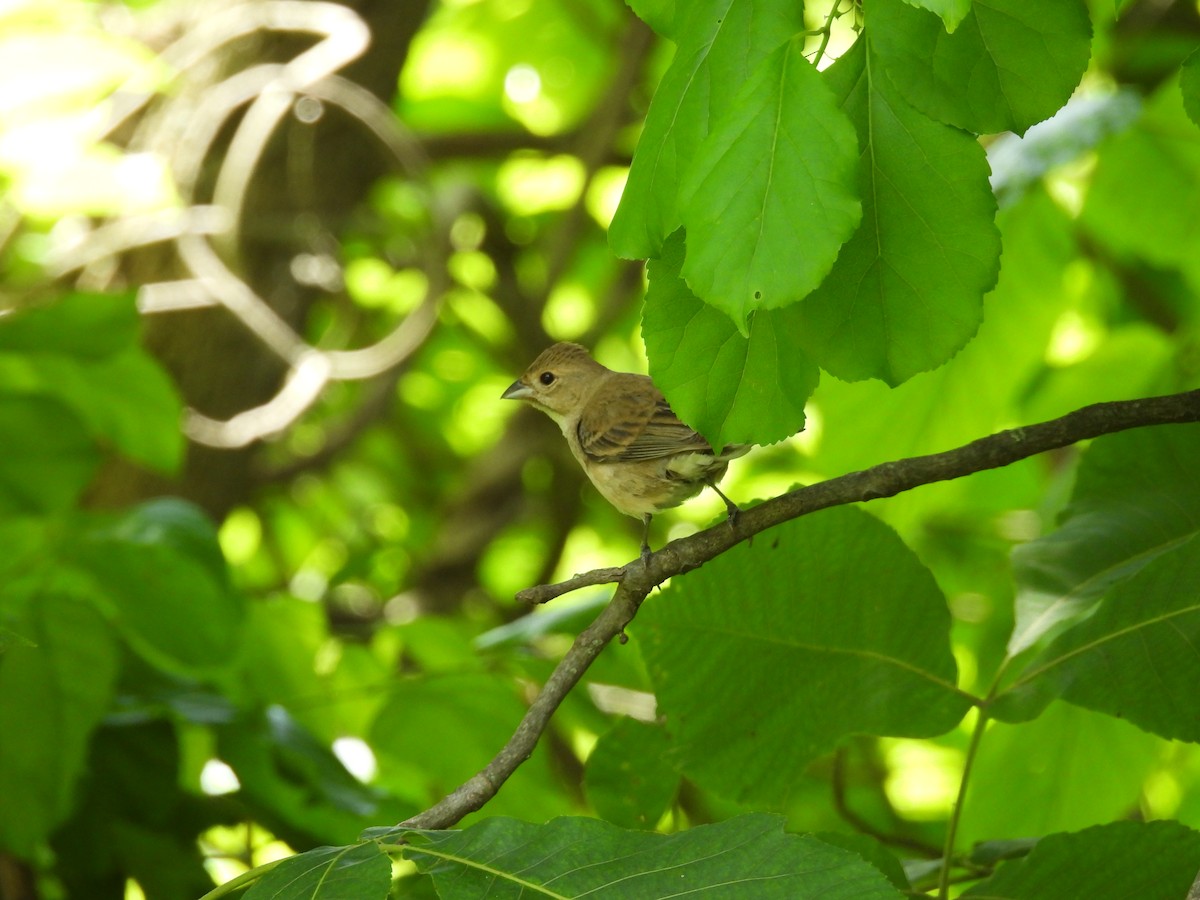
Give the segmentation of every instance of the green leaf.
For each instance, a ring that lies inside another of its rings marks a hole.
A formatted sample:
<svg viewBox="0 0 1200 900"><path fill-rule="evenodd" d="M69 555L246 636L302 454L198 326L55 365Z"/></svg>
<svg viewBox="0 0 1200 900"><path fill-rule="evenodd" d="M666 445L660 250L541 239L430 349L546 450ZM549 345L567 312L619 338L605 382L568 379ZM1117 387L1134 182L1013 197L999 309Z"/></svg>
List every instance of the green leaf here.
<svg viewBox="0 0 1200 900"><path fill-rule="evenodd" d="M1182 64L1180 86L1184 107L1188 115L1195 124L1200 126L1200 49L1192 52Z"/></svg>
<svg viewBox="0 0 1200 900"><path fill-rule="evenodd" d="M1160 762L1164 742L1124 721L1061 702L1054 703L1033 721L1016 725L995 722L990 725L973 764L970 787L966 795L958 840L962 847L990 839L1014 839L1076 829L1121 818L1137 806L1148 778Z"/></svg>
<svg viewBox="0 0 1200 900"><path fill-rule="evenodd" d="M410 842L404 853L423 871L431 874L443 900L502 900L539 894L558 897L640 898L681 896L704 898L751 896L759 900L816 900L862 900L901 897L879 872L854 854L812 838L784 833L782 818L751 814L669 835L625 831L603 821L583 818L558 818L542 826L505 818L490 819L461 831L402 831Z"/></svg>
<svg viewBox="0 0 1200 900"><path fill-rule="evenodd" d="M972 0L905 0L909 5L928 10L941 17L948 32L952 34L971 9Z"/></svg>
<svg viewBox="0 0 1200 900"><path fill-rule="evenodd" d="M72 550L74 563L96 580L116 613L116 624L134 649L159 668L185 675L209 673L228 663L239 644L244 599L230 587L213 526L198 509L175 499L149 502L119 518L93 527Z"/></svg>
<svg viewBox="0 0 1200 900"><path fill-rule="evenodd" d="M1200 425L1188 424L1132 430L1097 439L1083 455L1071 501L1060 517L1060 527L1052 533L1016 548L1013 553L1014 575L1019 588L1016 600L1016 620L1008 651L1011 657L1034 645L1092 606L1115 584L1127 578L1161 554L1200 532L1200 479L1193 461L1200 458Z"/></svg>
<svg viewBox="0 0 1200 900"><path fill-rule="evenodd" d="M679 416L718 447L728 443L770 444L802 430L805 421L804 404L817 385L819 369L795 344L797 307L756 312L750 322L747 336L741 336L730 317L697 299L679 275L684 252L682 231L665 243L661 259L651 261L648 268L650 282L643 315L643 332L652 377Z"/></svg>
<svg viewBox="0 0 1200 900"><path fill-rule="evenodd" d="M0 351L43 354L56 354L92 360L101 359L136 346L140 324L133 294L102 294L72 293L53 304L28 308L0 318Z"/></svg>
<svg viewBox="0 0 1200 900"><path fill-rule="evenodd" d="M1181 94L1173 84L1166 84L1149 100L1136 124L1100 147L1092 180L1080 218L1087 231L1120 255L1140 257L1153 265L1185 271L1194 289L1200 288L1200 255L1194 251L1200 244L1200 219L1194 212L1200 205L1200 131L1188 117Z"/></svg>
<svg viewBox="0 0 1200 900"><path fill-rule="evenodd" d="M58 401L48 398L0 394L0 433L3 437L3 450L0 454L0 513L61 511L70 507L90 481L99 460L98 450L79 418Z"/></svg>
<svg viewBox="0 0 1200 900"><path fill-rule="evenodd" d="M890 528L862 511L846 507L826 510L779 526L750 545L741 544L681 579L642 608L636 626L668 731L676 742L675 757L685 772L704 785L733 798L775 801L786 796L811 761L850 734L929 736L951 729L970 707L970 698L955 687L956 666L948 642L949 618L944 599L932 576Z"/></svg>
<svg viewBox="0 0 1200 900"><path fill-rule="evenodd" d="M244 900L347 900L386 900L392 880L392 867L389 859L373 841L342 847L321 847L284 860L272 868L244 894Z"/></svg>
<svg viewBox="0 0 1200 900"><path fill-rule="evenodd" d="M663 37L670 38L674 36L674 27L676 15L676 0L626 0L632 11L658 34Z"/></svg>
<svg viewBox="0 0 1200 900"><path fill-rule="evenodd" d="M27 617L15 625L28 642L12 642L0 655L0 797L0 846L27 859L70 810L77 780L83 772L90 734L107 710L112 698L119 654L109 628L80 587L50 582L27 605Z"/></svg>
<svg viewBox="0 0 1200 900"><path fill-rule="evenodd" d="M994 711L998 718L1019 722L1036 714L1055 696L1097 711L1120 717L1160 736L1200 742L1200 697L1194 689L1200 678L1200 537L1195 537L1159 556L1110 591L1090 616L1057 637L997 699Z"/></svg>
<svg viewBox="0 0 1200 900"><path fill-rule="evenodd" d="M588 799L599 815L608 821L625 828L653 829L674 798L681 779L666 759L669 743L663 729L651 724L624 717L599 739L587 759L584 782Z"/></svg>
<svg viewBox="0 0 1200 900"><path fill-rule="evenodd" d="M841 252L829 278L800 306L799 342L824 369L845 381L874 377L895 385L947 361L975 335L982 316L983 296L995 283L999 269L1000 239L995 223L996 206L983 149L973 137L930 119L908 105L879 70L862 39L825 74L838 103L856 127L860 149L859 192L863 198L863 222Z"/></svg>
<svg viewBox="0 0 1200 900"><path fill-rule="evenodd" d="M658 256L664 240L681 226L679 187L711 125L734 107L736 95L755 67L774 50L805 28L802 4L783 4L766 0L693 0L676 11L674 22L679 50L653 97L620 203L609 228L609 244L616 255L625 258L649 258Z"/></svg>
<svg viewBox="0 0 1200 900"><path fill-rule="evenodd" d="M947 34L937 16L899 0L867 0L864 16L871 43L887 74L906 99L929 116L975 133L1023 132L1030 126L1050 116L1067 102L1086 69L1090 57L1091 27L1085 0L1047 0L1033 5L1025 0L976 0L953 34Z"/></svg>
<svg viewBox="0 0 1200 900"><path fill-rule="evenodd" d="M818 73L804 56L802 35L781 46L753 71L729 113L715 121L682 182L682 221L687 233L687 251L682 273L690 288L704 301L728 313L745 335L749 316L754 310L779 308L798 301L812 291L829 272L841 246L858 225L862 211L855 190L855 135Z"/></svg>
<svg viewBox="0 0 1200 900"><path fill-rule="evenodd" d="M1054 834L1042 838L1027 857L1005 864L993 875L961 895L989 900L1061 900L1066 897L1109 898L1137 898L1141 900L1179 900L1187 895L1200 867L1200 834L1173 821L1120 822L1093 827L1073 834Z"/></svg>

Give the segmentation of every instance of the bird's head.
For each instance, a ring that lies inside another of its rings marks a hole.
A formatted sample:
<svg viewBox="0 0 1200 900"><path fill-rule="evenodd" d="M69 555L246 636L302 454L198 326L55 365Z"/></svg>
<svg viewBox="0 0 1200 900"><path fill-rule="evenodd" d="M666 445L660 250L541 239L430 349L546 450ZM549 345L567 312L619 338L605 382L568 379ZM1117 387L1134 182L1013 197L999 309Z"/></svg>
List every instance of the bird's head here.
<svg viewBox="0 0 1200 900"><path fill-rule="evenodd" d="M543 351L521 376L501 395L502 399L514 399L527 401L549 415L558 422L581 407L596 385L598 379L609 371L594 360L585 348L575 343L560 342Z"/></svg>

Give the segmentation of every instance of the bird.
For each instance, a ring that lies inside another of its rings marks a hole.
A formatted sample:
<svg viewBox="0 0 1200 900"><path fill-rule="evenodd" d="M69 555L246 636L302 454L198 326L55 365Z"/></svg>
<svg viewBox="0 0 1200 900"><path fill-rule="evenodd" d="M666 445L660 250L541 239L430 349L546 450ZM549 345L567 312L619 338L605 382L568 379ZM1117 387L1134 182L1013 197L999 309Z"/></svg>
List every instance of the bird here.
<svg viewBox="0 0 1200 900"><path fill-rule="evenodd" d="M621 513L643 520L641 558L645 563L650 558L649 531L652 515L697 496L707 485L723 499L732 527L741 509L717 487L731 460L749 452L750 444L730 444L717 449L678 417L649 376L613 371L596 361L585 347L573 342L559 342L544 350L512 385L505 390L500 398L524 401L546 414L559 425L573 455L599 493Z"/></svg>

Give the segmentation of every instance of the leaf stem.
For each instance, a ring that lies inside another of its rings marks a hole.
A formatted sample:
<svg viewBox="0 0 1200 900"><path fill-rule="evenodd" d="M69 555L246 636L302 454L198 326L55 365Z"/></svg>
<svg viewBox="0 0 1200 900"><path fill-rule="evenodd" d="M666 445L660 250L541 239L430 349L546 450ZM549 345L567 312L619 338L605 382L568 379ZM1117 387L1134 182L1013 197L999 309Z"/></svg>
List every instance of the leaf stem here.
<svg viewBox="0 0 1200 900"><path fill-rule="evenodd" d="M939 877L938 896L939 900L947 900L950 883L951 862L959 824L969 781L981 741L989 720L985 706L977 709L977 720L972 732L966 755L958 793L947 829L943 852L942 865Z"/></svg>

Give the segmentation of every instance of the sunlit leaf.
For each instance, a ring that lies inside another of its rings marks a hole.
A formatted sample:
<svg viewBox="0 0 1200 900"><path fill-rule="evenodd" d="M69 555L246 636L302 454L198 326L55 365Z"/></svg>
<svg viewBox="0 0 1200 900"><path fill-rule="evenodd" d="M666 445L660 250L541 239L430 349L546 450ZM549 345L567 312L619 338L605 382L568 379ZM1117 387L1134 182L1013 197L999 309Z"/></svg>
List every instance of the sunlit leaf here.
<svg viewBox="0 0 1200 900"><path fill-rule="evenodd" d="M982 317L982 296L994 285L999 268L1000 238L994 222L996 207L983 150L971 136L930 119L911 107L883 75L862 39L825 74L836 98L857 129L861 153L858 176L863 205L863 222L841 252L828 279L800 305L798 340L826 371L850 381L874 376L894 385L945 362L974 336Z"/></svg>
<svg viewBox="0 0 1200 900"><path fill-rule="evenodd" d="M629 173L622 199L609 228L609 244L617 255L626 258L657 258L664 240L680 227L680 186L712 124L733 109L737 92L762 60L805 27L802 6L761 0L704 0L679 7L675 19L676 56L655 93Z"/></svg>
<svg viewBox="0 0 1200 900"><path fill-rule="evenodd" d="M872 44L886 73L907 100L927 115L976 133L993 133L1011 130L1021 133L1033 124L1048 117L1066 102L1086 69L1090 55L1091 25L1085 0L1048 0L1033 5L1022 0L975 0L953 34L948 34L937 16L901 0L868 0L864 15Z"/></svg>
<svg viewBox="0 0 1200 900"><path fill-rule="evenodd" d="M792 345L799 315L795 307L755 312L744 337L727 315L697 299L679 275L683 260L683 232L673 235L664 246L662 258L649 263L650 284L643 315L643 332L652 378L669 399L675 412L717 446L736 442L773 443L801 430L805 422L804 404L818 383L819 371L803 352Z"/></svg>
<svg viewBox="0 0 1200 900"><path fill-rule="evenodd" d="M972 0L904 0L911 5L928 10L941 17L948 32L952 33L971 9Z"/></svg>
<svg viewBox="0 0 1200 900"><path fill-rule="evenodd" d="M783 45L754 69L730 112L715 120L682 182L682 221L687 233L683 278L698 297L729 314L744 335L748 332L748 316L755 310L781 308L804 298L827 276L841 246L859 224L861 209L855 187L854 157L856 150L854 131L814 67L806 60L802 36Z"/></svg>
<svg viewBox="0 0 1200 900"><path fill-rule="evenodd" d="M1183 98L1184 107L1194 124L1200 126L1200 50L1196 50L1182 63L1180 87Z"/></svg>

